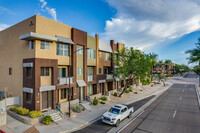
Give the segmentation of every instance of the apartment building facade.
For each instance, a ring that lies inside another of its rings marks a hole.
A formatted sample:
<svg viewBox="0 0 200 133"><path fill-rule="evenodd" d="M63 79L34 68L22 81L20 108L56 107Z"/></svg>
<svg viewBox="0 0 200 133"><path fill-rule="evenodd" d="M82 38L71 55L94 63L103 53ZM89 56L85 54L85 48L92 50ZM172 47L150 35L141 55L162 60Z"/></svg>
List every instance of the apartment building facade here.
<svg viewBox="0 0 200 133"><path fill-rule="evenodd" d="M33 110L37 110L44 111L50 109L54 109L58 106L67 109L69 99L73 101L80 102L86 100L86 97L93 95L100 94L104 95L109 91L120 88L120 79L114 77L113 72L116 66L114 66L111 56L115 54L116 50L124 47L124 44L116 43L116 45L112 39L109 43L100 41L98 34L94 37L87 34L87 32L69 26L43 17L38 15L35 15L11 27L0 32L0 62L1 60L0 69L1 74L0 83L0 89L11 93L12 96L21 96L21 104L26 108Z"/></svg>

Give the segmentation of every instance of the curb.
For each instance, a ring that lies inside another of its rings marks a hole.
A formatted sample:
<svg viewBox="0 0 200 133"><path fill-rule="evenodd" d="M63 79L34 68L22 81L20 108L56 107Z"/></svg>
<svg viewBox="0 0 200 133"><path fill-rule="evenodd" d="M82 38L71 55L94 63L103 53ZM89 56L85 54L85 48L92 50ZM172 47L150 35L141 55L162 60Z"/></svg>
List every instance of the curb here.
<svg viewBox="0 0 200 133"><path fill-rule="evenodd" d="M196 83L195 86L196 92L198 104L199 106L199 110L200 108L200 98L199 94L198 85Z"/></svg>

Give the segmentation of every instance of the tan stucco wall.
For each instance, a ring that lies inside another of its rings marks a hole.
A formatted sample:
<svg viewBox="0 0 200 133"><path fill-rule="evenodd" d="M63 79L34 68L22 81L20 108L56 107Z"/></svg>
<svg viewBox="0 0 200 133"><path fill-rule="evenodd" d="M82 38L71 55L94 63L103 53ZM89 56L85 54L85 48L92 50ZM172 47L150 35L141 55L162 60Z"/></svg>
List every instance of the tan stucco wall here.
<svg viewBox="0 0 200 133"><path fill-rule="evenodd" d="M52 70L53 69L49 68L49 76L40 76L40 86L51 86L52 84Z"/></svg>
<svg viewBox="0 0 200 133"><path fill-rule="evenodd" d="M92 36L88 35L87 38L87 48L93 49L96 50L96 45L97 45L96 42L96 38ZM87 65L90 66L96 66L96 59L87 59ZM97 52L98 51L96 51L96 52Z"/></svg>
<svg viewBox="0 0 200 133"><path fill-rule="evenodd" d="M50 49L48 50L40 49L40 42L41 42L40 40L36 40L35 47L35 57L38 58L54 59L58 59L58 65L69 65L69 56L65 56L63 55L64 56L56 55L56 53L57 43L55 42L50 42ZM70 47L72 46L70 44L69 47L71 49ZM70 52L71 54L71 51Z"/></svg>
<svg viewBox="0 0 200 133"><path fill-rule="evenodd" d="M36 18L35 16L32 17L27 19L5 30L0 32L0 90L4 90L6 87L8 92L13 94L13 96L21 96L21 103L22 105L23 79L23 68L22 64L24 58L34 58L35 55L34 50L29 50L29 48L28 41L19 40L19 36L23 34L25 34L29 32L35 32L35 26L36 25L29 26L31 20L34 24L35 24ZM9 76L9 68L10 66L13 70L13 74Z"/></svg>

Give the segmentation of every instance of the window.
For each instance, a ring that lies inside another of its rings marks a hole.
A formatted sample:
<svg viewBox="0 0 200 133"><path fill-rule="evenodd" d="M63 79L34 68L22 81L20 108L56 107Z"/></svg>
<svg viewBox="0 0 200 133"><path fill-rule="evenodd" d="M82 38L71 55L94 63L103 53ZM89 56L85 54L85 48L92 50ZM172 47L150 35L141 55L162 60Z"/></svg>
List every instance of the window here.
<svg viewBox="0 0 200 133"><path fill-rule="evenodd" d="M101 68L99 68L99 74L101 74Z"/></svg>
<svg viewBox="0 0 200 133"><path fill-rule="evenodd" d="M9 75L12 75L12 68L9 68Z"/></svg>
<svg viewBox="0 0 200 133"><path fill-rule="evenodd" d="M41 70L41 76L49 76L49 68L47 67L42 67Z"/></svg>
<svg viewBox="0 0 200 133"><path fill-rule="evenodd" d="M63 44L57 44L57 50L56 54L62 56L63 56L63 52L64 54L64 56L69 56L69 45Z"/></svg>
<svg viewBox="0 0 200 133"><path fill-rule="evenodd" d="M69 56L69 45L64 45L64 56Z"/></svg>
<svg viewBox="0 0 200 133"><path fill-rule="evenodd" d="M75 53L79 54L83 54L83 48L79 46L77 46L76 50L78 51Z"/></svg>
<svg viewBox="0 0 200 133"><path fill-rule="evenodd" d="M49 50L50 48L50 42L46 41L41 41L41 42L40 46L41 45L40 49L42 49Z"/></svg>
<svg viewBox="0 0 200 133"><path fill-rule="evenodd" d="M66 68L58 68L58 78L62 78L66 77Z"/></svg>
<svg viewBox="0 0 200 133"><path fill-rule="evenodd" d="M108 68L104 68L104 74L108 74Z"/></svg>
<svg viewBox="0 0 200 133"><path fill-rule="evenodd" d="M116 61L117 57L117 54L114 54L114 58Z"/></svg>
<svg viewBox="0 0 200 133"><path fill-rule="evenodd" d="M92 49L88 49L87 52L87 58L90 59L96 59L96 50Z"/></svg>
<svg viewBox="0 0 200 133"><path fill-rule="evenodd" d="M32 101L32 94L30 93L26 93L26 101L27 103L31 103Z"/></svg>
<svg viewBox="0 0 200 133"><path fill-rule="evenodd" d="M27 77L32 77L32 68L31 67L27 67L25 68L26 76Z"/></svg>
<svg viewBox="0 0 200 133"><path fill-rule="evenodd" d="M103 56L102 55L102 52L100 50L99 52L99 57Z"/></svg>
<svg viewBox="0 0 200 133"><path fill-rule="evenodd" d="M93 75L93 68L92 67L88 67L87 69L87 73L88 77L89 75Z"/></svg>
<svg viewBox="0 0 200 133"><path fill-rule="evenodd" d="M110 59L110 53L104 53L104 59L105 61L109 61Z"/></svg>
<svg viewBox="0 0 200 133"><path fill-rule="evenodd" d="M83 73L83 68L77 68L77 75L82 75Z"/></svg>
<svg viewBox="0 0 200 133"><path fill-rule="evenodd" d="M30 50L34 49L34 41L29 41L29 48Z"/></svg>
<svg viewBox="0 0 200 133"><path fill-rule="evenodd" d="M67 97L67 89L65 88L63 89L61 89L61 100L64 99L68 98Z"/></svg>

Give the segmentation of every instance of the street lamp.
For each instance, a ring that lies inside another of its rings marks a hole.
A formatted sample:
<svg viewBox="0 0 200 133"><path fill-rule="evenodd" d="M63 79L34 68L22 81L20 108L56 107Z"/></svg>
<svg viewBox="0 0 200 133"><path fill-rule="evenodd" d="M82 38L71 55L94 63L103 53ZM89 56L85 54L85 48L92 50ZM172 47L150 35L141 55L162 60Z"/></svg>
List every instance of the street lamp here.
<svg viewBox="0 0 200 133"><path fill-rule="evenodd" d="M70 76L69 78L69 87L68 92L69 106L69 118L71 116L70 107L70 98L72 94L72 88L70 86L71 82L70 84ZM78 51L83 50L87 50L90 48L82 48L80 49L79 49L73 52L69 55L69 59L70 59L72 55ZM71 66L70 68L70 62L72 61L69 61L69 65L68 74L69 76L70 70Z"/></svg>

